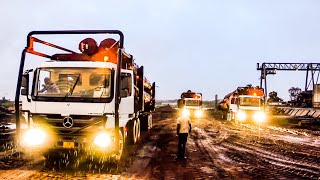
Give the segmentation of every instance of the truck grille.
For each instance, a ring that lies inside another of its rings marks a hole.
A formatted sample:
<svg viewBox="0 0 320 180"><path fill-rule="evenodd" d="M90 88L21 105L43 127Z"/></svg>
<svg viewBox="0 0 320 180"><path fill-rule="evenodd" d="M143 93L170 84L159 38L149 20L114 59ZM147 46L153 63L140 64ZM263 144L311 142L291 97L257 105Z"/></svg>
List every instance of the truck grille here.
<svg viewBox="0 0 320 180"><path fill-rule="evenodd" d="M64 120L66 117L59 114L33 114L32 117L34 123L42 125L47 127L51 129L54 133L61 134L82 134L89 131L93 129L97 130L97 128L107 121L106 120L103 116L97 116L77 115L71 115L68 117L72 118L72 123L71 127L65 127L64 124Z"/></svg>

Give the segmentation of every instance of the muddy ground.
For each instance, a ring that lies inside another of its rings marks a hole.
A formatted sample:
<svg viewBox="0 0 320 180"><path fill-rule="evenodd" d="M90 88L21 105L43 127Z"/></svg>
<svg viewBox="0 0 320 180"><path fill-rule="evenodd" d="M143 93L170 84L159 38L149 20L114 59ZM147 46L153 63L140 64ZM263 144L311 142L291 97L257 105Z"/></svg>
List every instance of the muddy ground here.
<svg viewBox="0 0 320 180"><path fill-rule="evenodd" d="M154 114L154 126L152 130L143 133L139 142L133 146L127 146L122 159L118 165L110 164L103 166L98 162L93 162L81 157L73 159L68 156L53 164L46 163L45 158L39 154L22 153L16 149L3 147L4 151L0 152L0 179L124 179L320 179L320 146L319 131L314 131L296 128L291 128L267 124L256 125L238 124L221 120L216 116L208 115L204 118L192 120L193 129L188 139L186 160L176 160L177 145L176 128L176 122L177 112L169 107L164 107Z"/></svg>

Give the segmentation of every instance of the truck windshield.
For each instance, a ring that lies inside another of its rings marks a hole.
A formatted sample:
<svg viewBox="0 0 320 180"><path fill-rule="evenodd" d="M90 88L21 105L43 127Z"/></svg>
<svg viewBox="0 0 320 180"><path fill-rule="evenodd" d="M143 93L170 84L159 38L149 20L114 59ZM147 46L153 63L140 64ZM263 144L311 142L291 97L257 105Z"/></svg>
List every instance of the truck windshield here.
<svg viewBox="0 0 320 180"><path fill-rule="evenodd" d="M242 106L250 106L259 107L260 105L260 101L262 100L258 97L240 97L239 100L240 98L239 105Z"/></svg>
<svg viewBox="0 0 320 180"><path fill-rule="evenodd" d="M188 106L199 106L200 104L200 100L185 100L185 105Z"/></svg>
<svg viewBox="0 0 320 180"><path fill-rule="evenodd" d="M106 68L41 68L38 73L35 83L34 95L37 97L56 97L64 99L67 98L95 98L99 99L104 98L110 98L111 82L111 70Z"/></svg>

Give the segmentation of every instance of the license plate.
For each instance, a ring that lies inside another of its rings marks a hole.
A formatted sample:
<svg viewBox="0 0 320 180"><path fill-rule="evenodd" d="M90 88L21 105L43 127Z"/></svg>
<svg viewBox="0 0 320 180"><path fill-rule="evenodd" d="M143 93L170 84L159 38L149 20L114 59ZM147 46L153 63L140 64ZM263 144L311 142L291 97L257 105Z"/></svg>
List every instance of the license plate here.
<svg viewBox="0 0 320 180"><path fill-rule="evenodd" d="M74 142L63 142L63 148L74 148Z"/></svg>

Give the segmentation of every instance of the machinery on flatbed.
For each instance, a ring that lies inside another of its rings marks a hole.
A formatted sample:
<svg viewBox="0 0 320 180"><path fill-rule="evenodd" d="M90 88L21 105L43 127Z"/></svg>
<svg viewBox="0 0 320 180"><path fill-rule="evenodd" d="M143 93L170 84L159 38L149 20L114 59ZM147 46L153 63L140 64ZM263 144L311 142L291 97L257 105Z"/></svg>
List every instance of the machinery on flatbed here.
<svg viewBox="0 0 320 180"><path fill-rule="evenodd" d="M254 121L259 123L265 121L266 119L265 109L264 102L264 91L263 89L258 87L253 87L252 85L248 85L244 87L239 87L234 91L230 93L224 97L223 101L220 102L218 107L219 109L224 111L226 115L225 118L228 120L234 120L237 122L247 122Z"/></svg>
<svg viewBox="0 0 320 180"><path fill-rule="evenodd" d="M128 54L124 51L124 36L122 32L117 30L82 30L78 31L34 31L29 33L27 39L27 45L22 54L17 85L15 101L16 110L17 138L18 144L25 149L42 149L45 155L51 152L67 150L78 150L106 156L116 161L120 160L126 142L132 144L136 143L140 137L140 130L149 130L152 126L152 117L151 113L155 107L155 83L151 83L145 78L143 66L138 66L135 62L132 55ZM79 44L78 52L39 39L40 36L50 36L50 38L60 36L76 36L83 39ZM25 69L26 56L32 54L31 59L40 58L46 60L36 64L35 69ZM55 50L53 55L48 55L48 53L40 52L35 49L37 44ZM82 37L97 36L103 39L98 46L96 39ZM22 129L20 124L27 124L28 128ZM22 107L19 111L19 102L21 98ZM117 36L118 40L109 37ZM21 115L25 118L20 121Z"/></svg>
<svg viewBox="0 0 320 180"><path fill-rule="evenodd" d="M183 92L180 99L178 99L177 104L178 102L178 107L184 116L185 115L189 116L193 118L200 118L203 116L202 101L202 93L199 93L193 92L190 90L186 91L188 92Z"/></svg>

